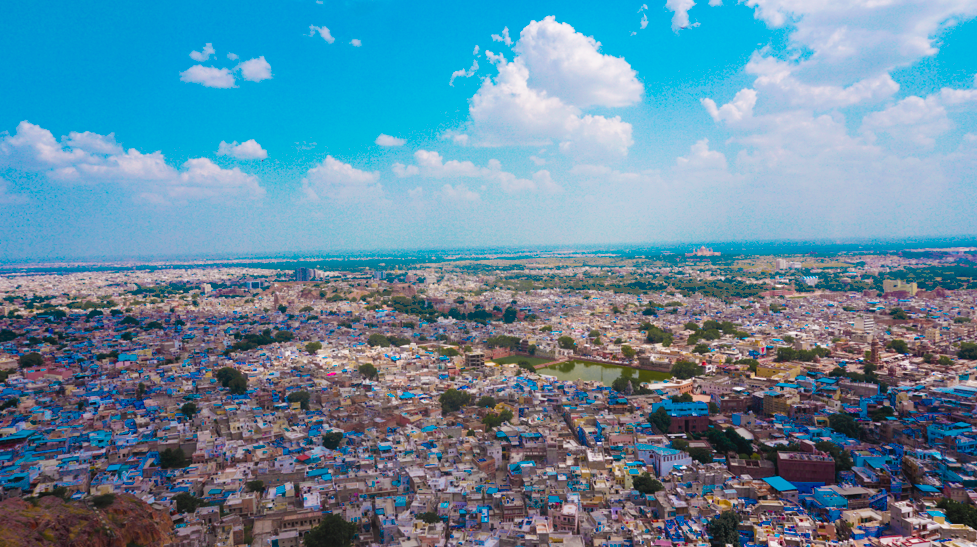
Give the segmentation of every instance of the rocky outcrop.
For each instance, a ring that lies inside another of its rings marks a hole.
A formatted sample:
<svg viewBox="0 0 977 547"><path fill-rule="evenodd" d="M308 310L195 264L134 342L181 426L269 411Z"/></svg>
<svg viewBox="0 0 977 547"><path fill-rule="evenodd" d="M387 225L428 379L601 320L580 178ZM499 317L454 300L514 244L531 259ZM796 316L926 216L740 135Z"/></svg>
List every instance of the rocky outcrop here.
<svg viewBox="0 0 977 547"><path fill-rule="evenodd" d="M133 495L117 495L111 504L101 509L97 509L84 502L65 502L53 495L30 501L18 498L10 499L0 502L0 547L68 546L73 547L126 547L132 545L147 547L162 546L172 540L173 524L169 514L164 511L157 511Z"/></svg>

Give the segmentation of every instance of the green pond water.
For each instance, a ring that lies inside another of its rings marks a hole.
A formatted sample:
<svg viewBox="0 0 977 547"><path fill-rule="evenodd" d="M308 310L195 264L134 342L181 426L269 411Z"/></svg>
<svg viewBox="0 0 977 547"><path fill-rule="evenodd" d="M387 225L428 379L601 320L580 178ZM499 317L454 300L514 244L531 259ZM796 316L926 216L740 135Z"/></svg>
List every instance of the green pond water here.
<svg viewBox="0 0 977 547"><path fill-rule="evenodd" d="M581 379L589 381L602 381L604 385L610 386L612 382L622 375L636 379L641 382L663 381L672 378L670 373L635 369L617 365L576 361L570 361L544 368L538 369L538 373L555 377L563 381L571 381Z"/></svg>

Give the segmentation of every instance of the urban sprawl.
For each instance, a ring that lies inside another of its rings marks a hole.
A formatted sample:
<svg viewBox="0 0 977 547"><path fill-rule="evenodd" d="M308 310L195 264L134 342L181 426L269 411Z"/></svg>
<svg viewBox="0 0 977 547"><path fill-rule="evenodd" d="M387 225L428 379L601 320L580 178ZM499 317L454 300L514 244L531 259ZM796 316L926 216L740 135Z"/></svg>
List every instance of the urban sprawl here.
<svg viewBox="0 0 977 547"><path fill-rule="evenodd" d="M233 264L0 273L0 545L48 545L332 547L531 547L816 546L977 547L977 254L971 249L781 256L733 256L704 248L649 256L573 253L521 257L491 256L331 270L326 262L286 269Z"/></svg>

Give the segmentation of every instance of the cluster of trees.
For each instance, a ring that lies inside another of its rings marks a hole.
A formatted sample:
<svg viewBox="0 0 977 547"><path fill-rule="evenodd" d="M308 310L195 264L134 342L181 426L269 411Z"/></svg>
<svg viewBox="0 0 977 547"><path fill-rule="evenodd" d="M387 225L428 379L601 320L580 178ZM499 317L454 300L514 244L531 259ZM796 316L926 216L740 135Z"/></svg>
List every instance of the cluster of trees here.
<svg viewBox="0 0 977 547"><path fill-rule="evenodd" d="M854 439L861 439L861 427L855 419L851 415L843 413L837 413L829 415L829 427L833 430Z"/></svg>
<svg viewBox="0 0 977 547"><path fill-rule="evenodd" d="M497 402L495 398L489 395L485 395L480 398L476 404L482 408L491 408L496 406Z"/></svg>
<svg viewBox="0 0 977 547"><path fill-rule="evenodd" d="M340 431L331 431L323 435L323 446L328 449L332 450L336 450L340 445L344 437L344 433Z"/></svg>
<svg viewBox="0 0 977 547"><path fill-rule="evenodd" d="M724 547L728 545L735 547L740 547L738 527L740 520L736 513L732 511L724 511L718 516L710 520L706 526L706 530L712 547Z"/></svg>
<svg viewBox="0 0 977 547"><path fill-rule="evenodd" d="M268 344L287 342L293 339L294 335L288 331L279 331L272 334L271 329L266 329L258 334L245 334L235 333L234 336L238 341L225 350L225 355L229 355L234 352L245 351L249 351Z"/></svg>
<svg viewBox="0 0 977 547"><path fill-rule="evenodd" d="M374 379L378 378L378 371L375 366L369 363L359 365L357 371L363 376L368 379Z"/></svg>
<svg viewBox="0 0 977 547"><path fill-rule="evenodd" d="M418 514L416 518L421 521L427 524L434 524L441 521L440 516L436 512L429 511Z"/></svg>
<svg viewBox="0 0 977 547"><path fill-rule="evenodd" d="M957 502L943 497L936 506L944 511L948 520L954 524L963 524L972 528L977 528L977 508L970 504Z"/></svg>
<svg viewBox="0 0 977 547"><path fill-rule="evenodd" d="M737 433L733 427L728 427L724 430L713 428L708 430L705 435L717 452L724 453L734 452L738 454L752 455L754 452L754 448L751 442Z"/></svg>
<svg viewBox="0 0 977 547"><path fill-rule="evenodd" d="M576 342L569 336L562 336L557 339L558 346L562 349L573 350L576 348Z"/></svg>
<svg viewBox="0 0 977 547"><path fill-rule="evenodd" d="M520 345L521 341L519 337L504 335L498 335L500 336L491 337L485 340L485 345L489 348L502 348L515 349Z"/></svg>
<svg viewBox="0 0 977 547"><path fill-rule="evenodd" d="M160 467L164 469L175 469L187 467L190 463L181 448L171 449L169 448L160 453Z"/></svg>
<svg viewBox="0 0 977 547"><path fill-rule="evenodd" d="M694 332L689 336L688 345L695 345L699 340L705 340L710 341L719 339L724 335L729 335L738 338L746 338L750 334L738 330L735 324L729 321L720 322L713 320L708 320L703 323L702 327L693 322L686 323L685 328Z"/></svg>
<svg viewBox="0 0 977 547"><path fill-rule="evenodd" d="M667 434L671 424L671 419L664 407L659 407L657 410L649 415L649 422L662 434Z"/></svg>
<svg viewBox="0 0 977 547"><path fill-rule="evenodd" d="M820 358L827 357L831 354L830 349L818 346L810 350L796 350L791 347L778 347L775 362L801 361L802 362L813 362Z"/></svg>
<svg viewBox="0 0 977 547"><path fill-rule="evenodd" d="M868 362L863 365L864 374L847 370L840 367L836 367L829 372L829 376L836 377L845 377L858 382L866 382L878 384L881 393L886 393L889 385L882 381L875 372L876 366L872 363Z"/></svg>
<svg viewBox="0 0 977 547"><path fill-rule="evenodd" d="M305 348L306 352L311 355L322 349L322 344L317 341L306 343Z"/></svg>
<svg viewBox="0 0 977 547"><path fill-rule="evenodd" d="M12 341L19 337L20 335L13 331L8 329L2 329L0 332L0 343Z"/></svg>
<svg viewBox="0 0 977 547"><path fill-rule="evenodd" d="M198 498L187 492L182 492L174 497L177 513L191 513L195 511L199 508L207 505L207 503L201 499Z"/></svg>
<svg viewBox="0 0 977 547"><path fill-rule="evenodd" d="M496 427L498 427L505 423L509 422L513 417L512 411L504 410L498 413L490 412L485 415L482 420L482 424L486 426L486 430L490 431Z"/></svg>
<svg viewBox="0 0 977 547"><path fill-rule="evenodd" d="M372 333L366 342L372 347L389 347L394 346L398 347L410 344L410 340L409 338L392 335L388 336L378 333Z"/></svg>
<svg viewBox="0 0 977 547"><path fill-rule="evenodd" d="M630 360L634 358L637 353L631 346L627 345L621 345L620 349L622 356L626 359Z"/></svg>
<svg viewBox="0 0 977 547"><path fill-rule="evenodd" d="M309 404L311 396L307 391L301 390L302 391L293 392L287 396L287 400L289 403L293 403L297 402L300 403L300 408L303 410L309 410Z"/></svg>
<svg viewBox="0 0 977 547"><path fill-rule="evenodd" d="M29 353L20 356L18 359L18 364L20 368L34 368L43 366L44 362L43 357L38 353Z"/></svg>
<svg viewBox="0 0 977 547"><path fill-rule="evenodd" d="M303 541L305 547L350 547L357 533L357 526L345 520L337 513L331 513L322 517L319 525L313 528L304 536Z"/></svg>
<svg viewBox="0 0 977 547"><path fill-rule="evenodd" d="M246 376L236 369L229 367L223 367L216 372L215 377L220 382L221 386L227 388L232 395L243 395L247 390L248 381Z"/></svg>
<svg viewBox="0 0 977 547"><path fill-rule="evenodd" d="M470 393L452 388L444 392L439 398L439 402L441 405L443 414L448 414L457 411L471 403L472 397Z"/></svg>
<svg viewBox="0 0 977 547"><path fill-rule="evenodd" d="M977 343L969 342L964 342L960 344L960 349L957 354L958 358L968 360L977 360Z"/></svg>
<svg viewBox="0 0 977 547"><path fill-rule="evenodd" d="M648 495L653 494L663 489L663 485L647 472L643 472L642 474L634 478L632 482L633 489L643 494Z"/></svg>
<svg viewBox="0 0 977 547"><path fill-rule="evenodd" d="M522 370L529 372L536 372L536 368L529 361L525 360L518 360L517 366Z"/></svg>
<svg viewBox="0 0 977 547"><path fill-rule="evenodd" d="M893 319L898 320L908 320L909 318L907 313L902 309L897 307L890 310L889 314Z"/></svg>
<svg viewBox="0 0 977 547"><path fill-rule="evenodd" d="M643 323L639 329L646 332L646 341L653 344L663 344L663 346L668 347L673 343L673 335L669 332L649 323Z"/></svg>
<svg viewBox="0 0 977 547"><path fill-rule="evenodd" d="M685 360L677 360L671 368L671 375L680 379L688 379L704 374L704 368L693 362Z"/></svg>
<svg viewBox="0 0 977 547"><path fill-rule="evenodd" d="M890 349L898 353L905 355L910 353L910 350L908 344L905 340L899 339L893 339L886 344L886 348Z"/></svg>
<svg viewBox="0 0 977 547"><path fill-rule="evenodd" d="M192 402L188 402L183 404L180 409L181 413L185 415L187 419L192 419L197 412L197 406Z"/></svg>

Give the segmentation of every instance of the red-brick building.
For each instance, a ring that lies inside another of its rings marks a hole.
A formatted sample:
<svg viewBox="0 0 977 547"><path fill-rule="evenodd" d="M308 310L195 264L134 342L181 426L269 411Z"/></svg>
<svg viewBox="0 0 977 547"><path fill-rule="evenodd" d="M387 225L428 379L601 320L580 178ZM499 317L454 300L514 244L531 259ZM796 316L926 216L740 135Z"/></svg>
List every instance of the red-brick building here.
<svg viewBox="0 0 977 547"><path fill-rule="evenodd" d="M835 462L829 455L820 453L794 452L779 452L777 459L777 469L780 476L791 482L835 484Z"/></svg>

